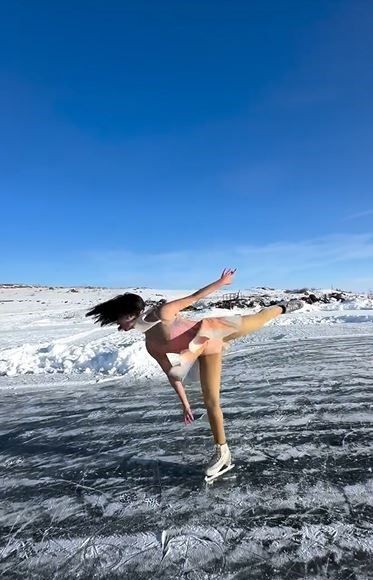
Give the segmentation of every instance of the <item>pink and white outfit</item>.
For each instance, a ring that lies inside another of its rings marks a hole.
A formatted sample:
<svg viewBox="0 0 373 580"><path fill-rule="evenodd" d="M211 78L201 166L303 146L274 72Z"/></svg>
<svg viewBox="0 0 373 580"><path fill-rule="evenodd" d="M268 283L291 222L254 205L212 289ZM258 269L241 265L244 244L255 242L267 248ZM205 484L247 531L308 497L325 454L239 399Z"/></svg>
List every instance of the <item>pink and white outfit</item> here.
<svg viewBox="0 0 373 580"><path fill-rule="evenodd" d="M170 377L184 381L191 375L190 371L197 361L198 357L202 355L215 354L221 352L227 348L227 344L222 340L226 337L240 330L242 318L240 314L230 316L205 318L199 321L190 320L177 316L171 323L167 325L170 333L170 338L169 342L171 346L170 353L177 354L178 358L168 373ZM139 316L136 320L134 328L142 332L145 332L157 324L161 322L160 320L149 322L145 320L153 309L152 308ZM192 334L192 338L187 344L186 348L179 347L180 342L185 347L185 338L189 332ZM190 332L193 327L193 333Z"/></svg>

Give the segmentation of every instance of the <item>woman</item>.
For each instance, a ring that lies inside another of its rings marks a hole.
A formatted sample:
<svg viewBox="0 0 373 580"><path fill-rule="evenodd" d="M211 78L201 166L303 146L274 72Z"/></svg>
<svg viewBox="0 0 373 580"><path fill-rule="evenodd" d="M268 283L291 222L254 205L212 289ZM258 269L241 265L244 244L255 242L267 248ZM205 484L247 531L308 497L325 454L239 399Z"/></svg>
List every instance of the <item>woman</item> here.
<svg viewBox="0 0 373 580"><path fill-rule="evenodd" d="M225 435L222 411L220 405L220 396L222 352L227 344L232 340L242 337L255 331L271 320L286 312L292 312L302 307L304 302L294 300L265 308L256 314L206 318L198 321L186 319L179 316L179 312L222 287L231 284L236 270L225 269L218 280L188 296L161 304L145 311L145 303L139 295L126 293L94 307L86 316L92 316L102 325L118 323L118 330L128 331L134 329L144 332L146 349L162 368L179 397L183 407L184 420L186 424L192 423L194 418L183 387L183 382L194 364L198 364L202 392L215 444L215 453L205 469L207 480L213 479L232 467L230 453ZM171 353L179 355L177 363L172 365L167 355Z"/></svg>

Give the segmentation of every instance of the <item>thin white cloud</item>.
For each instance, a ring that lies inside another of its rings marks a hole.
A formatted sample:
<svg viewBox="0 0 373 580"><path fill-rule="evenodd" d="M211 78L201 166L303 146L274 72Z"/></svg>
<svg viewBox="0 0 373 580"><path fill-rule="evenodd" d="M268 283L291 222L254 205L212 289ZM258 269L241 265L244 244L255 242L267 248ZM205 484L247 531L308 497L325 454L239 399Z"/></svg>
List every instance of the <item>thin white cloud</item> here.
<svg viewBox="0 0 373 580"><path fill-rule="evenodd" d="M321 285L326 283L337 282L338 278L346 278L346 268L350 273L355 271L358 264L361 270L369 272L373 270L373 234L341 234L294 242L279 242L261 245L209 247L208 243L204 244L197 250L183 250L171 252L145 253L118 250L97 252L89 252L86 257L90 263L94 265L98 278L102 280L102 284L124 286L149 286L161 288L190 288L216 277L224 266L238 267L238 278L243 285L289 285L293 283ZM361 276L356 270L356 277Z"/></svg>
<svg viewBox="0 0 373 580"><path fill-rule="evenodd" d="M355 213L350 215L345 218L344 217L345 221L350 220L362 218L368 216L373 215L373 209L368 209L370 210L367 210Z"/></svg>

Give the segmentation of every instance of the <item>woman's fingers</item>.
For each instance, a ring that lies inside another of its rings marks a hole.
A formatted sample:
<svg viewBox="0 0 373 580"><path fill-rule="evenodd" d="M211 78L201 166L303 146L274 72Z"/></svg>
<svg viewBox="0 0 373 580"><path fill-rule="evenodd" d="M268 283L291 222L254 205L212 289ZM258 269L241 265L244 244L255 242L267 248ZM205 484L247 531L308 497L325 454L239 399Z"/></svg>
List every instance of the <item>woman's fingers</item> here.
<svg viewBox="0 0 373 580"><path fill-rule="evenodd" d="M232 281L232 279L237 269L227 268L225 268L222 273L220 279L222 280L223 284L230 284Z"/></svg>
<svg viewBox="0 0 373 580"><path fill-rule="evenodd" d="M192 413L193 412L187 412L189 413L184 416L184 422L186 425L192 423L194 421L194 417Z"/></svg>
<svg viewBox="0 0 373 580"><path fill-rule="evenodd" d="M236 272L237 268L231 269L233 268L224 268L223 273L222 271L221 277L225 277L225 276L234 274Z"/></svg>

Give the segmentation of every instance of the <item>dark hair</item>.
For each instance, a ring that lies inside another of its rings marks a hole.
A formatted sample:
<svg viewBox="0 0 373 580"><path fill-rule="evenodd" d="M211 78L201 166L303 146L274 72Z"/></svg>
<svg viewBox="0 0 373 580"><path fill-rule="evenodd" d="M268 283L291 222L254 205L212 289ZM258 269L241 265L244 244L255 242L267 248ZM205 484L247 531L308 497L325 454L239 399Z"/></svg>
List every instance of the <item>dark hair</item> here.
<svg viewBox="0 0 373 580"><path fill-rule="evenodd" d="M131 293L125 293L95 306L94 308L87 312L86 316L93 316L95 319L95 323L100 323L101 326L112 324L116 322L122 315L131 315L138 316L145 306L145 302L139 295Z"/></svg>

